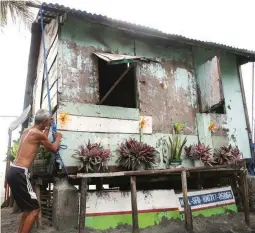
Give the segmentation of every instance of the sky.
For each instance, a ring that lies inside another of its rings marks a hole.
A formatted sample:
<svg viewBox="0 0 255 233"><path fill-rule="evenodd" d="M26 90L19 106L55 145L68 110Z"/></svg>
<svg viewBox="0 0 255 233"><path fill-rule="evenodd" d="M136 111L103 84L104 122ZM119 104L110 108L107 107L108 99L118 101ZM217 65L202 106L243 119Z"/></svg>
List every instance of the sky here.
<svg viewBox="0 0 255 233"><path fill-rule="evenodd" d="M70 7L108 16L112 18L126 21L158 29L167 33L177 34L196 39L220 43L240 48L250 49L255 51L255 23L254 18L255 4L254 0L189 0L159 0L155 1L141 0L129 0L128 2L116 0L95 0L91 1L77 0L47 0L44 2L57 3ZM22 113L23 105L26 76L30 42L30 32L22 27L20 29L11 23L0 34L0 78L2 83L0 86L0 116L5 115L10 115L17 116ZM0 117L0 172L3 172L4 165L1 161L5 158L6 154L8 136L7 132L9 125L14 118L4 118ZM242 68L249 112L251 116L251 63ZM36 13L38 9L32 9ZM16 130L14 137L18 135Z"/></svg>

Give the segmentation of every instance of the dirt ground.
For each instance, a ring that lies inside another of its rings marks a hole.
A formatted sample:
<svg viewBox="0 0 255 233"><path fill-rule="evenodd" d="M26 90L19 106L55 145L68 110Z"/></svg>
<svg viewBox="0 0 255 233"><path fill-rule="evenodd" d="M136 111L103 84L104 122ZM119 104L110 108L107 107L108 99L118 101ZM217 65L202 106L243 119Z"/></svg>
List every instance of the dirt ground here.
<svg viewBox="0 0 255 233"><path fill-rule="evenodd" d="M209 217L206 218L201 216L197 217L193 219L194 233L247 233L255 233L255 213L251 213L250 216L251 228L247 227L244 222L244 218L243 214L233 214ZM166 220L159 225L140 230L140 233L185 233L183 222L177 221L170 221ZM12 214L11 209L5 208L1 210L1 233L16 233L18 226L18 221L20 214ZM131 233L133 229L129 226L122 226L115 229L104 231L96 231L88 229L85 233ZM60 232L46 225L48 224L44 222L44 229L38 230L35 227L30 233L58 233ZM78 233L77 229L72 230L61 231L61 233Z"/></svg>

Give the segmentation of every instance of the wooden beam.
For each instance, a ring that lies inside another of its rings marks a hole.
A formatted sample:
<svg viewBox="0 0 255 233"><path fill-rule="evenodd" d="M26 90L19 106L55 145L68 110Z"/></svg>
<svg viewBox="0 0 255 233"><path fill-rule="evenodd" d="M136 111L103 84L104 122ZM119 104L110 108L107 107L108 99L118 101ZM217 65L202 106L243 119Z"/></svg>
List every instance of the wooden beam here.
<svg viewBox="0 0 255 233"><path fill-rule="evenodd" d="M122 74L113 85L101 100L100 99L99 105L103 103L105 100L115 88L125 76L129 71L129 70L133 68L133 65L130 65Z"/></svg>
<svg viewBox="0 0 255 233"><path fill-rule="evenodd" d="M186 170L183 170L181 174L182 186L183 197L184 205L185 224L185 227L188 232L192 231L193 229L192 220L191 222L192 216L191 218L192 212L190 211L190 207L188 202L188 198L187 181L187 177Z"/></svg>
<svg viewBox="0 0 255 233"><path fill-rule="evenodd" d="M238 75L241 89L241 93L242 97L243 105L245 116L246 123L249 140L250 146L251 149L253 145L252 131L255 130L250 126L253 125L253 116L251 120L252 120L251 125L250 123L248 112L247 103L246 99L244 86L242 73L241 66L237 64L238 68ZM254 151L252 148L251 151L252 156L254 156ZM252 81L254 78L255 77L252 77Z"/></svg>
<svg viewBox="0 0 255 233"><path fill-rule="evenodd" d="M85 233L85 223L86 211L86 207L87 191L87 178L82 178L81 181L81 189L80 204L80 208L79 225L79 233Z"/></svg>
<svg viewBox="0 0 255 233"><path fill-rule="evenodd" d="M135 176L131 176L130 178L131 192L131 198L132 214L132 224L133 228L132 233L138 233L139 231L138 218L137 201L137 197L136 182L136 178Z"/></svg>
<svg viewBox="0 0 255 233"><path fill-rule="evenodd" d="M199 167L185 168L175 168L158 170L154 170L134 171L129 171L115 172L95 173L77 173L77 175L70 175L69 177L74 179L83 178L87 178L106 177L113 177L128 176L155 175L159 175L176 174L181 173L184 169L188 172L208 172L212 171L229 172L229 171L234 172L240 172L240 168L236 167L231 168L231 165L217 165L219 166L207 167Z"/></svg>
<svg viewBox="0 0 255 233"><path fill-rule="evenodd" d="M249 209L249 198L248 191L247 174L247 169L241 171L241 177L240 175L241 181L241 185L243 204L245 219L246 224L249 226L250 226Z"/></svg>

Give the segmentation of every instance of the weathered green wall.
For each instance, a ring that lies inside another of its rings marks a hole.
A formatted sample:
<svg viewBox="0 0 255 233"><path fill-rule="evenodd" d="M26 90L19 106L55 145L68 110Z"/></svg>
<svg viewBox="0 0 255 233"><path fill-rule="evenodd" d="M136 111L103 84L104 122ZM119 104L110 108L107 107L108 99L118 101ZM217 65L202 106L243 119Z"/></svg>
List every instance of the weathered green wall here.
<svg viewBox="0 0 255 233"><path fill-rule="evenodd" d="M224 53L219 51L199 48L194 48L194 62L196 69L197 75L203 75L200 70L199 67L201 64L215 56L220 56L220 72L222 81L223 91L225 102L226 112L225 116L226 120L222 126L227 133L228 142L239 147L239 148L243 153L245 158L251 158L250 149L248 137L247 128L244 110L241 89L236 58L236 56ZM205 116L208 114L204 114Z"/></svg>
<svg viewBox="0 0 255 233"><path fill-rule="evenodd" d="M67 21L61 28L59 38L58 59L59 71L59 104L66 102L70 104L67 112L74 115L78 113L73 108L72 103L81 104L77 109L83 112L82 116L91 116L91 112L109 111L104 114L98 114L97 117L110 117L115 110L113 106L110 111L103 106L95 106L99 100L98 73L97 59L92 53L96 51L101 51L133 55L139 55L159 61L159 63L138 63L136 71L138 89L139 115L146 116L152 116L152 121L153 134L144 136L144 140L151 145L157 147L162 138L169 136L172 131L172 122L181 121L188 123L184 133L188 138L188 144L198 142L198 129L202 132L208 130L208 125L201 126L201 122L196 116L198 109L196 82L196 75L199 75L199 65L216 55L220 55L221 74L226 107L226 121L223 127L227 129L227 135L222 134L209 135L212 146L217 147L228 142L238 145L246 157L250 157L249 146L239 81L238 76L235 56L229 55L212 50L207 50L188 47L173 47L173 45L165 44L146 39L134 38L127 34L101 25L86 22L69 17ZM121 134L78 132L72 131L63 131L64 137L63 141L68 144L68 149L62 152L66 166L77 165L77 161L71 157L75 149L89 140L94 141L101 141L104 146L112 149L114 155L109 165L114 165L116 158L115 151L117 144L130 137L140 138L138 134ZM164 168L162 147L156 148L161 152L158 167ZM188 161L184 161L185 166L191 166ZM125 119L130 119L128 113Z"/></svg>
<svg viewBox="0 0 255 233"><path fill-rule="evenodd" d="M159 63L153 62L149 64L141 63L138 64L136 70L138 90L138 102L140 111L142 115L152 116L154 120L153 128L154 132L169 133L172 129L173 122L178 121L183 121L187 123L187 127L186 134L196 134L196 119L195 114L197 110L197 95L191 47L184 47L176 48L170 45L148 39L132 38L129 34L100 25L86 22L69 17L67 21L61 28L59 51L59 65L61 80L62 92L60 96L60 101L97 104L99 100L98 73L97 58L92 53L95 51L101 51L133 55L141 55L158 61ZM161 80L164 84L164 89L160 84Z"/></svg>

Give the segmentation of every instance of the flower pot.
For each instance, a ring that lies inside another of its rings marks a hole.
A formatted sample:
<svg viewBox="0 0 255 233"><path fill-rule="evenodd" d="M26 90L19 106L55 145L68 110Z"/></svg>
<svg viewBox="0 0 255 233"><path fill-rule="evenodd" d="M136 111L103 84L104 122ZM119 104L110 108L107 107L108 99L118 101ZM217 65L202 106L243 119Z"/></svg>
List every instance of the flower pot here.
<svg viewBox="0 0 255 233"><path fill-rule="evenodd" d="M140 170L138 171L146 170L146 168L145 164L141 163L137 165L135 170Z"/></svg>
<svg viewBox="0 0 255 233"><path fill-rule="evenodd" d="M169 160L169 167L172 168L181 168L182 166L182 160Z"/></svg>
<svg viewBox="0 0 255 233"><path fill-rule="evenodd" d="M197 167L203 167L204 165L204 163L200 160L194 160L194 166Z"/></svg>

